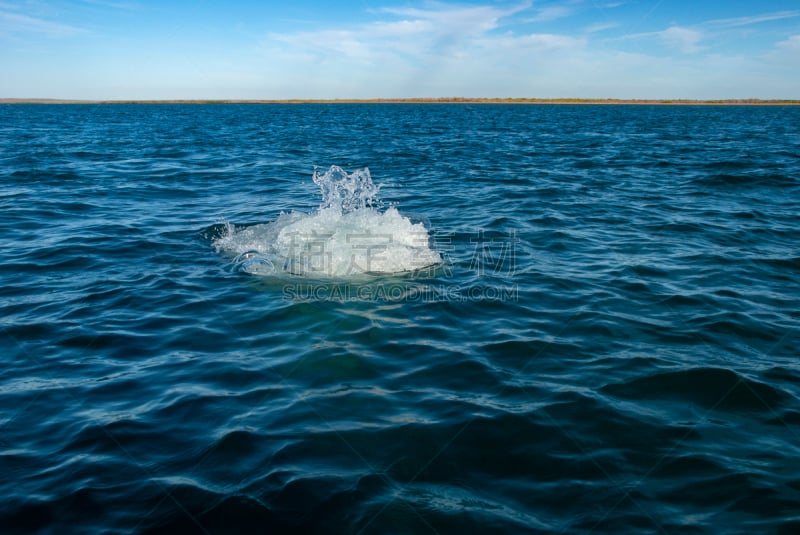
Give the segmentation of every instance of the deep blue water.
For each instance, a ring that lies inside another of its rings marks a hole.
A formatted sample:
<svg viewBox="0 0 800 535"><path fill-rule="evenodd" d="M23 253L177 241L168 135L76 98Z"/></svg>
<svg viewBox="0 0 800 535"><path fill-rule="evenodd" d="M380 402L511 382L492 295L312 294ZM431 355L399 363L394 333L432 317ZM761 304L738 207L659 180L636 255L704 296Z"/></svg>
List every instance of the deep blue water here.
<svg viewBox="0 0 800 535"><path fill-rule="evenodd" d="M747 533L800 531L800 107L392 105L0 105L0 494L0 530L4 533ZM275 221L282 212L314 212L321 200L311 172L336 164L350 172L368 166L384 204L423 224L442 263L421 271L328 278L285 272L253 274L214 244L227 233Z"/></svg>

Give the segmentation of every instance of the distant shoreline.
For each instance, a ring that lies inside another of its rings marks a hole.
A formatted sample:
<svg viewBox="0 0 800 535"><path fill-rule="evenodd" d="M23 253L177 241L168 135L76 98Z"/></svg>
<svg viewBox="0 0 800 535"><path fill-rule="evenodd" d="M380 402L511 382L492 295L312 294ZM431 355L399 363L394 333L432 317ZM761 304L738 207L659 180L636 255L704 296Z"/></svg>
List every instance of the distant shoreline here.
<svg viewBox="0 0 800 535"><path fill-rule="evenodd" d="M131 100L87 100L53 99L0 98L0 104L518 104L561 105L565 104L576 105L717 105L740 106L800 105L800 100L763 99L712 99L704 100L682 99L603 99L557 98L553 99L539 98L487 98L444 97L440 98L388 98L366 99L197 99Z"/></svg>

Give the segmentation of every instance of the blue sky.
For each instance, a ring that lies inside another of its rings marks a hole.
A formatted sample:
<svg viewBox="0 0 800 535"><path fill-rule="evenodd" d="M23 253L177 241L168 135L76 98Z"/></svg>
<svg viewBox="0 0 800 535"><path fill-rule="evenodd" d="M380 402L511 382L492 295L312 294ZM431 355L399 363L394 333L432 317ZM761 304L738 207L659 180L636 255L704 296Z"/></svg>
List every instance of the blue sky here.
<svg viewBox="0 0 800 535"><path fill-rule="evenodd" d="M800 98L800 1L681 0L437 1L401 0L329 2L320 0L262 1L156 1L134 0L18 1L0 0L0 98L19 97L97 99L196 99L371 98L458 96L475 97L690 98Z"/></svg>

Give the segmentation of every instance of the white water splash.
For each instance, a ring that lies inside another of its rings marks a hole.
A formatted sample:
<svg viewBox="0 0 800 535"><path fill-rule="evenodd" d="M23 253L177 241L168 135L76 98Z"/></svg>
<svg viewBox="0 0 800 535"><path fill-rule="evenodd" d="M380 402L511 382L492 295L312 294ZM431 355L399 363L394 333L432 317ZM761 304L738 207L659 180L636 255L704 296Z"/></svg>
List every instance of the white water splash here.
<svg viewBox="0 0 800 535"><path fill-rule="evenodd" d="M392 206L381 212L381 203L377 195L379 187L374 184L367 168L348 173L338 166L331 166L323 175L314 170L313 181L320 186L322 201L318 209L310 214L300 212L282 213L275 222L236 229L232 227L213 243L218 251L235 257L234 261L240 270L256 274L270 275L284 273L303 276L326 277L345 277L365 273L394 273L416 271L442 262L441 256L429 247L429 234L423 223L414 223Z"/></svg>

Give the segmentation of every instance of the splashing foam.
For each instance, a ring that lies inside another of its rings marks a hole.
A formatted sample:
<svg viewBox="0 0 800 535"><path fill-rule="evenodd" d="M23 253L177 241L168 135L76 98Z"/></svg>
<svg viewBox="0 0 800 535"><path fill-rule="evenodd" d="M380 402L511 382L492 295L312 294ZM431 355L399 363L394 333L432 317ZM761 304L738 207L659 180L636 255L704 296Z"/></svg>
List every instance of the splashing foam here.
<svg viewBox="0 0 800 535"><path fill-rule="evenodd" d="M414 223L391 206L383 212L378 195L379 187L374 184L367 168L348 173L338 166L332 166L320 176L315 167L313 180L320 187L322 201L318 209L310 214L299 212L281 213L275 222L236 229L232 226L213 243L218 252L235 256L234 262L238 269L249 273L272 275L282 273L304 276L323 277L345 277L366 273L394 273L416 271L440 263L442 259L438 253L429 248L429 232L422 223Z"/></svg>

